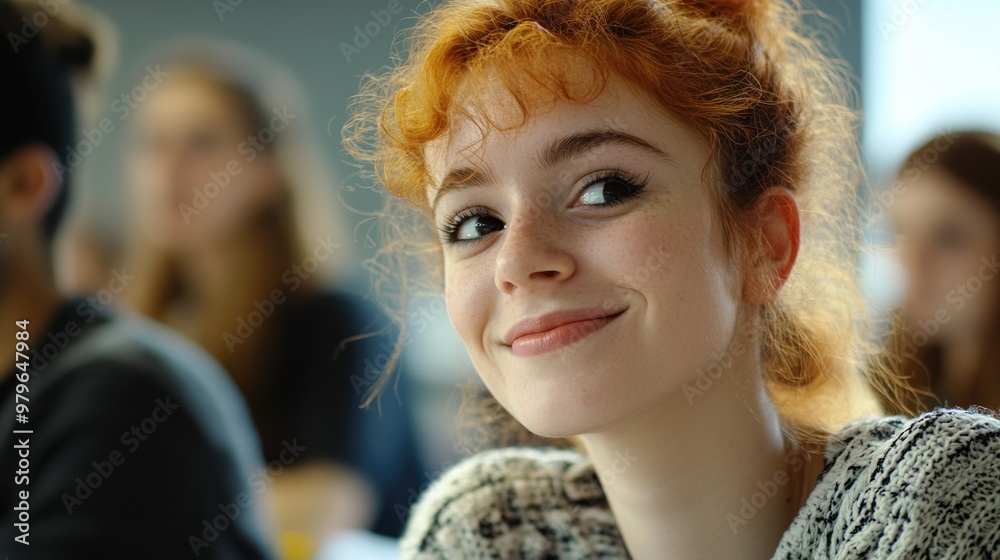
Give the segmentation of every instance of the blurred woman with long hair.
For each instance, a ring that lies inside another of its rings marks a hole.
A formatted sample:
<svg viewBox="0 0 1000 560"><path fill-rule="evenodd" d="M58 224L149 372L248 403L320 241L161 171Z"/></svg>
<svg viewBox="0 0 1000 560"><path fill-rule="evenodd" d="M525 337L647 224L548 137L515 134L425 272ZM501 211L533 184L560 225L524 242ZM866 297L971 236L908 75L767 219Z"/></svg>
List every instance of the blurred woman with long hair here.
<svg viewBox="0 0 1000 560"><path fill-rule="evenodd" d="M363 415L356 380L377 351L368 335L382 328L372 307L332 286L344 276L352 253L344 219L329 195L336 189L306 131L311 119L290 75L265 56L231 44L194 41L168 51L149 66L165 76L130 117L126 173L127 217L124 267L134 278L123 295L129 306L168 325L200 344L222 363L246 398L262 443L268 470L258 483L269 490L283 534L303 534L314 545L343 529L372 527L377 521L391 535L392 504L406 494L394 490L410 467L407 427L399 414ZM378 440L369 436L373 421L382 435Z"/></svg>
<svg viewBox="0 0 1000 560"><path fill-rule="evenodd" d="M965 407L976 405L1000 411L1000 136L979 130L938 135L919 147L907 158L892 188L897 192L888 213L898 238L895 249L908 277L907 290L889 342L893 366L926 396L919 404L925 410L941 404Z"/></svg>

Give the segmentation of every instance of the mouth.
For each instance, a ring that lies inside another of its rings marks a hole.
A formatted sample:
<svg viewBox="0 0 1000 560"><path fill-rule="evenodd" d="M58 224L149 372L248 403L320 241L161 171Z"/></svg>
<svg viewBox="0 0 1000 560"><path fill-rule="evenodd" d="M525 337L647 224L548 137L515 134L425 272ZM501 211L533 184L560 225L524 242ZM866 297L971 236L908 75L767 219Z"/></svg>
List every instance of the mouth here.
<svg viewBox="0 0 1000 560"><path fill-rule="evenodd" d="M510 347L513 354L519 357L526 357L540 355L566 347L583 339L606 326L625 312L627 308L609 313L603 309L586 309L556 312L523 320L515 325L504 338L504 344Z"/></svg>

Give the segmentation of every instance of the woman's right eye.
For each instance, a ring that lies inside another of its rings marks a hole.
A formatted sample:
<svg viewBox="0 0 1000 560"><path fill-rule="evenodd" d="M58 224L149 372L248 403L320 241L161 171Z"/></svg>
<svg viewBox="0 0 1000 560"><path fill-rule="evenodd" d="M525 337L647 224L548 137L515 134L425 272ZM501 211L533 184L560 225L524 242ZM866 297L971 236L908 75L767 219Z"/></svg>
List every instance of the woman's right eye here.
<svg viewBox="0 0 1000 560"><path fill-rule="evenodd" d="M452 243L475 242L491 233L502 230L506 227L503 221L481 209L472 208L459 213L441 228L446 242Z"/></svg>

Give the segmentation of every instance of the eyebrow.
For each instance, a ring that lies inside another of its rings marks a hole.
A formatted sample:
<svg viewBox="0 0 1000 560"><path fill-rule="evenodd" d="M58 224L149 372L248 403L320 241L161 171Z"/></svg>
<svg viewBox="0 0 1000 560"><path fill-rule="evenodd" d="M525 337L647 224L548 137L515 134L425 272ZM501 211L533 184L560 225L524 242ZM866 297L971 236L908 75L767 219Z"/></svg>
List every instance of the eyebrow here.
<svg viewBox="0 0 1000 560"><path fill-rule="evenodd" d="M641 149L668 161L673 161L673 157L649 142L633 135L620 131L604 129L580 132L558 139L545 148L538 160L543 167L551 167L563 161L577 157L589 151L605 145L623 145ZM431 211L434 212L439 201L447 192L466 187L484 187L495 183L491 170L487 167L475 168L463 166L452 170L442 179L431 205Z"/></svg>

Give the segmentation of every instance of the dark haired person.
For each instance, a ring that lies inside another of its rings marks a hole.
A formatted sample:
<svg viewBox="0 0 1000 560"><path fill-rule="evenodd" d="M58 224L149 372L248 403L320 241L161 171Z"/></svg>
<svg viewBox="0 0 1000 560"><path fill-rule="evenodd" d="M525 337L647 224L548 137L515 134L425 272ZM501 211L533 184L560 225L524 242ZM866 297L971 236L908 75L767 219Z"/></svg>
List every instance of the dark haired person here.
<svg viewBox="0 0 1000 560"><path fill-rule="evenodd" d="M939 404L967 407L975 405L1000 411L1000 277L1000 174L1000 135L983 131L965 131L935 136L915 150L904 163L892 188L897 192L889 213L897 236L897 251L908 277L908 289L889 342L893 366L916 387L934 394L918 405L925 410Z"/></svg>
<svg viewBox="0 0 1000 560"><path fill-rule="evenodd" d="M66 207L70 174L65 173L69 149L77 142L69 75L85 69L95 50L94 40L59 14L25 40L0 47L4 82L0 90L0 340L0 473L0 557L41 559L114 558L173 559L183 558L262 559L271 557L252 482L260 470L260 452L244 405L231 383L207 356L175 335L136 318L113 318L96 299L64 300L57 290L51 266L52 240ZM5 37L21 34L31 20L8 2L0 2L0 29Z"/></svg>

